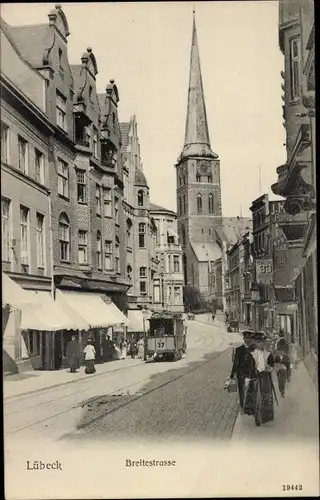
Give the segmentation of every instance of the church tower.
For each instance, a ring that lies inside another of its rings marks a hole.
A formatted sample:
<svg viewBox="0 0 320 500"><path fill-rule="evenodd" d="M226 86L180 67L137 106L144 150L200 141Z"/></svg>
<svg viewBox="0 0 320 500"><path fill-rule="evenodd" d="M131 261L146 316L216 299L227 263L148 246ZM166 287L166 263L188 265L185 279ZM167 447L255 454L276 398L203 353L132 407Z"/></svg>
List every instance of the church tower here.
<svg viewBox="0 0 320 500"><path fill-rule="evenodd" d="M193 11L193 21L188 98L184 145L176 166L178 227L178 231L184 254L185 285L195 286L206 294L209 284L208 271L209 263L219 257L220 251L217 247L215 230L222 227L221 189L220 180L220 163L218 155L212 151L210 141L201 71L195 18L195 14Z"/></svg>

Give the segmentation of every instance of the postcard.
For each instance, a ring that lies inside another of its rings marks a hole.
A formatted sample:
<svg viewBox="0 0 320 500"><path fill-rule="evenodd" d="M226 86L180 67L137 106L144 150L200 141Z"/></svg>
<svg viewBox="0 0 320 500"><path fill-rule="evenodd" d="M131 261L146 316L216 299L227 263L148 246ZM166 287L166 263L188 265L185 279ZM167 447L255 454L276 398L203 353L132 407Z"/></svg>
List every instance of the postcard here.
<svg viewBox="0 0 320 500"><path fill-rule="evenodd" d="M1 7L1 136L2 300L5 496L7 500L57 500L74 499L297 497L319 495L318 341L314 31L313 0L239 1L156 2L5 3Z"/></svg>

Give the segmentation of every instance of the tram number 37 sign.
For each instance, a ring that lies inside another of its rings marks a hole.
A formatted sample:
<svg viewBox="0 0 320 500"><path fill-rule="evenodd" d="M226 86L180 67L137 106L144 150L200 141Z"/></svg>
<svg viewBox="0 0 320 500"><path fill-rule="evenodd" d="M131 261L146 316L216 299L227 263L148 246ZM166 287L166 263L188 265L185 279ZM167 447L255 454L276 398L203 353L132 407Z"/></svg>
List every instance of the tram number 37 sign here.
<svg viewBox="0 0 320 500"><path fill-rule="evenodd" d="M164 348L165 344L164 341L158 341L157 343L157 347L160 349Z"/></svg>
<svg viewBox="0 0 320 500"><path fill-rule="evenodd" d="M271 259L269 260L263 260L257 261L256 266L257 281L263 283L270 283L272 280L272 276L273 270L272 261Z"/></svg>

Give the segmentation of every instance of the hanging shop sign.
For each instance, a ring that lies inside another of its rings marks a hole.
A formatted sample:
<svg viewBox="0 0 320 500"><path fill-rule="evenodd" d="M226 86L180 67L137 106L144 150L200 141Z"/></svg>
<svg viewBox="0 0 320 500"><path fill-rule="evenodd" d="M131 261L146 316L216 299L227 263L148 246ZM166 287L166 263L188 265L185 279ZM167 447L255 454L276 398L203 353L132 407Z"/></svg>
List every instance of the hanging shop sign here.
<svg viewBox="0 0 320 500"><path fill-rule="evenodd" d="M256 281L259 283L266 284L270 284L272 283L273 275L273 266L272 259L262 259L256 261Z"/></svg>

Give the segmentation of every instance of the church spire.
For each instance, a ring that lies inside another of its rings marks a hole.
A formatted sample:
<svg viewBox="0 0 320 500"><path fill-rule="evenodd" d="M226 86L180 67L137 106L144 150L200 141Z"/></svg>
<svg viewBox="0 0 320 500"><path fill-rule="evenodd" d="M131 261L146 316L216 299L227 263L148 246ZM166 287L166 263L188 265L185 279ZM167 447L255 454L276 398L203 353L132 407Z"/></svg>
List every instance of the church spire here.
<svg viewBox="0 0 320 500"><path fill-rule="evenodd" d="M188 102L185 133L184 147L181 156L185 157L196 156L204 156L214 158L219 157L211 150L204 95L201 72L195 17L195 10L193 7L193 25L190 64L189 89L188 94Z"/></svg>

